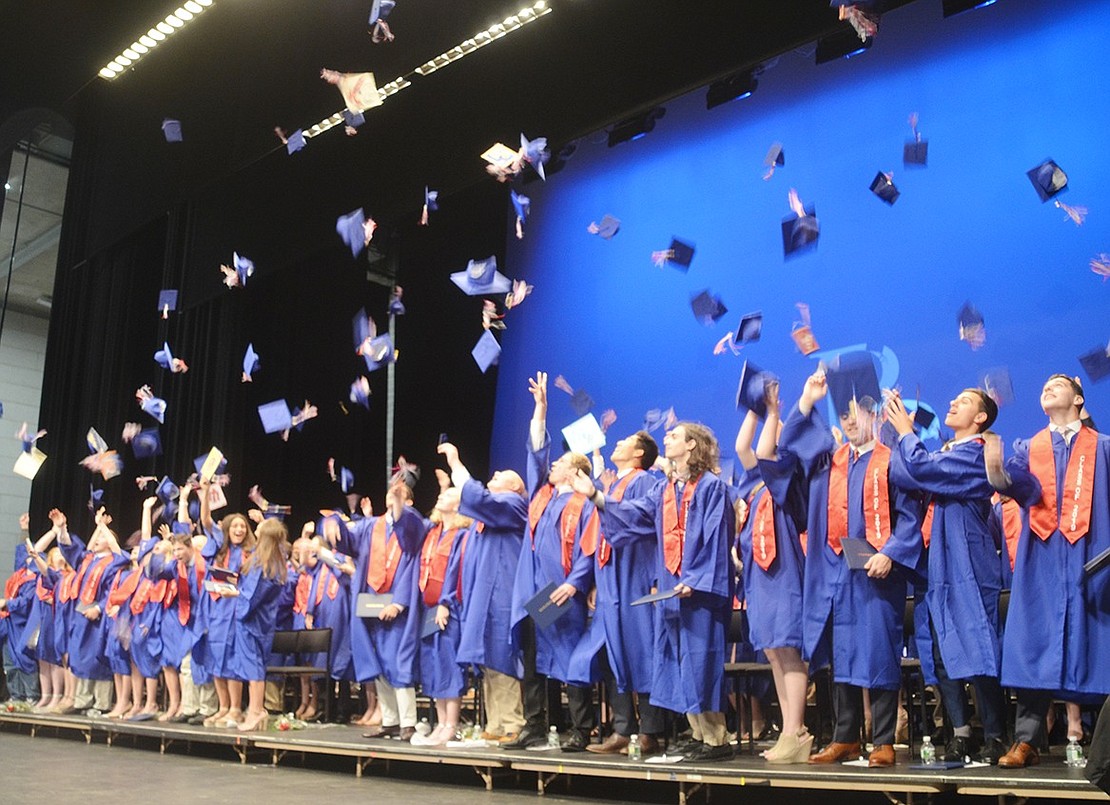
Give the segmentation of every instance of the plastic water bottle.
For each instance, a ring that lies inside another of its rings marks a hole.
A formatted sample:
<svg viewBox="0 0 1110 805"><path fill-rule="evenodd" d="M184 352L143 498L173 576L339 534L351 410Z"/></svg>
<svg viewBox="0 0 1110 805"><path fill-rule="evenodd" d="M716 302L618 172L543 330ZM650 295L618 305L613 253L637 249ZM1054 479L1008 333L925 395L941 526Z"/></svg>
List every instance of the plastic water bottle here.
<svg viewBox="0 0 1110 805"><path fill-rule="evenodd" d="M556 749L560 748L560 741L558 731L556 725L550 725L547 741L547 747Z"/></svg>
<svg viewBox="0 0 1110 805"><path fill-rule="evenodd" d="M1085 762L1083 754L1083 750L1078 741L1077 737L1073 736L1069 738L1069 742L1066 748L1066 765L1072 767L1080 767L1085 766Z"/></svg>
<svg viewBox="0 0 1110 805"><path fill-rule="evenodd" d="M923 765L933 765L936 761L936 749L931 740L930 735L925 735L923 738L920 754L921 761Z"/></svg>
<svg viewBox="0 0 1110 805"><path fill-rule="evenodd" d="M628 758L632 761L640 761L642 758L641 746L640 746L638 734L632 734L630 737L630 742L628 746Z"/></svg>

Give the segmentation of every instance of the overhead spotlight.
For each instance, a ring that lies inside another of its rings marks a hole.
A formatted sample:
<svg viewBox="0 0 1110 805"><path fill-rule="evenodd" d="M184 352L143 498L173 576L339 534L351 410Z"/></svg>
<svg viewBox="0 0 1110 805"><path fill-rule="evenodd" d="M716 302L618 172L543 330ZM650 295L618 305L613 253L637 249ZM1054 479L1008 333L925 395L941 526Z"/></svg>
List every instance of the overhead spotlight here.
<svg viewBox="0 0 1110 805"><path fill-rule="evenodd" d="M749 97L756 89L758 85L757 72L753 69L743 71L710 84L706 96L706 108L710 109L728 102Z"/></svg>
<svg viewBox="0 0 1110 805"><path fill-rule="evenodd" d="M846 27L833 34L818 40L815 58L815 64L821 64L841 58L851 58L871 48L874 40L872 36L861 41L859 37L851 27Z"/></svg>
<svg viewBox="0 0 1110 805"><path fill-rule="evenodd" d="M620 143L640 139L654 129L656 121L664 116L666 112L665 107L655 107L646 112L618 123L613 126L608 135L608 146L612 147Z"/></svg>
<svg viewBox="0 0 1110 805"><path fill-rule="evenodd" d="M997 0L943 0L943 17L947 18L964 12L989 6L994 4Z"/></svg>

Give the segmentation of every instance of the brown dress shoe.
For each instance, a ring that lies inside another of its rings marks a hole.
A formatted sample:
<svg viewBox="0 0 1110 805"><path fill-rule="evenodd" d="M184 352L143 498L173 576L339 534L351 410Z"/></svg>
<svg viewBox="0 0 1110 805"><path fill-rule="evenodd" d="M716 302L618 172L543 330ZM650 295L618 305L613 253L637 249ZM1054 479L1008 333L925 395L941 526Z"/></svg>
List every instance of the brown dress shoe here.
<svg viewBox="0 0 1110 805"><path fill-rule="evenodd" d="M410 742L416 732L415 728L411 726L407 726L400 729L398 736L399 740L403 742Z"/></svg>
<svg viewBox="0 0 1110 805"><path fill-rule="evenodd" d="M895 752L892 745L879 745L874 747L869 756L868 767L890 767L895 765Z"/></svg>
<svg viewBox="0 0 1110 805"><path fill-rule="evenodd" d="M587 751L600 754L619 754L627 748L630 742L629 738L614 732L603 742L599 744L589 744L585 747Z"/></svg>
<svg viewBox="0 0 1110 805"><path fill-rule="evenodd" d="M860 746L859 742L848 743L832 742L821 751L810 756L808 762L812 764L827 764L838 763L847 760L857 760L860 755Z"/></svg>
<svg viewBox="0 0 1110 805"><path fill-rule="evenodd" d="M638 741L641 751L641 756L644 757L661 753L664 747L656 736L645 734L639 734Z"/></svg>
<svg viewBox="0 0 1110 805"><path fill-rule="evenodd" d="M1020 768L1039 764L1039 754L1037 749L1028 743L1024 742L1015 742L1006 754L999 758L998 762L998 766L1006 768Z"/></svg>

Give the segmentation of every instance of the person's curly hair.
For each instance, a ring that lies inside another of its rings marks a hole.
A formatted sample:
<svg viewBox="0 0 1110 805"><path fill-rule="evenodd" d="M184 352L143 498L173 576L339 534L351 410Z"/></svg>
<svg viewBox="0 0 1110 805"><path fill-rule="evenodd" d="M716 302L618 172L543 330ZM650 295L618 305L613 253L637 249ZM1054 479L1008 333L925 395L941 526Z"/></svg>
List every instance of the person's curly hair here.
<svg viewBox="0 0 1110 805"><path fill-rule="evenodd" d="M700 423L684 421L676 424L674 428L683 427L687 440L692 440L696 443L687 462L691 478L696 478L707 472L713 472L718 469L720 461L720 451L719 444L712 430L708 427Z"/></svg>

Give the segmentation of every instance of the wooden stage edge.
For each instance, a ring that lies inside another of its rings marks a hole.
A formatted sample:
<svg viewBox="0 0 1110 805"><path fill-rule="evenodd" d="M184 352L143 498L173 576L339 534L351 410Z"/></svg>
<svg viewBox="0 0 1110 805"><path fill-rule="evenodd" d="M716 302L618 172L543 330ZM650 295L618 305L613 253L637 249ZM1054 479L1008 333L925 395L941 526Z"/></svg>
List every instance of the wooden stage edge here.
<svg viewBox="0 0 1110 805"><path fill-rule="evenodd" d="M374 761L391 761L471 767L490 790L498 777L507 774L536 774L537 791L541 796L551 782L559 777L596 776L677 784L678 805L685 805L691 796L712 786L750 786L882 792L895 802L911 803L917 795L952 793L974 796L1068 799L1110 801L1110 797L1089 783L1078 769L1066 767L1058 756L1044 758L1040 766L1016 770L977 768L930 772L909 769L904 751L899 757L900 765L886 770L844 765L831 767L773 766L745 752L726 762L703 764L657 764L583 753L566 753L547 751L506 751L495 748L427 749L392 741L363 739L357 729L334 725L312 725L303 731L239 733L231 730L152 722L122 722L76 716L0 712L0 727L35 736L69 731L78 733L89 743L101 738L111 747L124 735L156 741L162 754L173 745L211 744L229 746L242 763L266 757L276 767L289 752L353 758L357 777Z"/></svg>

